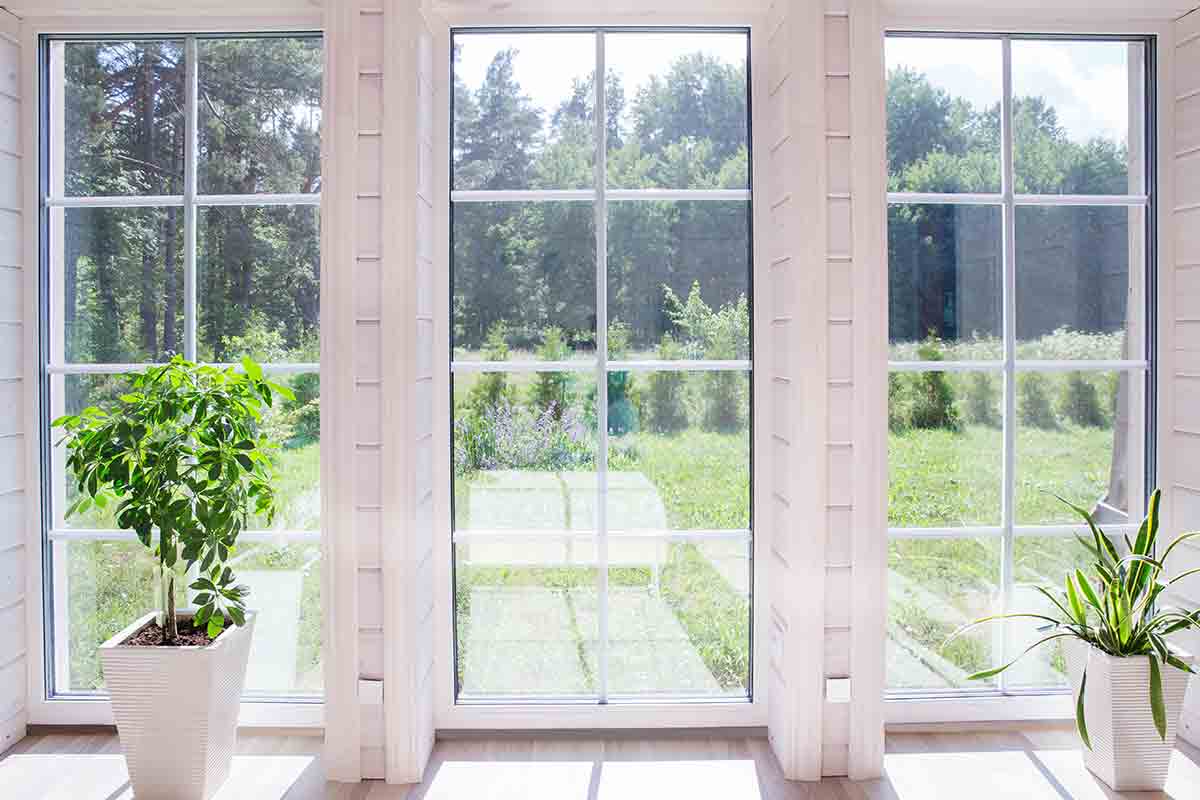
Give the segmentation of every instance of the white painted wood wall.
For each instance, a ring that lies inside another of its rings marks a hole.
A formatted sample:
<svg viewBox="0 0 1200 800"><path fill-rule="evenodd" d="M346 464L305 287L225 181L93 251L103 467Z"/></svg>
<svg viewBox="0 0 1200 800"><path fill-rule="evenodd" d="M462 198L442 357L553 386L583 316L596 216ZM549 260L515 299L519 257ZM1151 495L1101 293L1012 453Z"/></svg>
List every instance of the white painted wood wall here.
<svg viewBox="0 0 1200 800"><path fill-rule="evenodd" d="M1184 531L1200 529L1200 11L1181 18L1175 25L1174 85L1160 88L1160 102L1174 104L1174 153L1162 153L1174 176L1174 197L1160 203L1160 223L1169 227L1173 243L1160 260L1159 328L1160 332L1160 421L1159 484L1164 493L1166 533L1172 537ZM1182 736L1200 745L1200 681L1193 679L1180 729ZM1167 566L1173 574L1200 566L1200 541L1193 540L1175 549ZM1169 602L1188 608L1200 607L1200 575L1181 580ZM1200 634L1193 632L1181 638L1180 645L1200 656Z"/></svg>
<svg viewBox="0 0 1200 800"><path fill-rule="evenodd" d="M25 425L28 418L28 393L37 391L24 380L37 333L23 325L25 289L29 276L24 268L21 229L23 194L21 144L21 70L20 25L16 18L0 8L0 633L0 753L24 736L27 716L27 632L26 565L31 561L25 545L26 503L37 497L35 492L27 491Z"/></svg>
<svg viewBox="0 0 1200 800"><path fill-rule="evenodd" d="M757 468L770 484L770 536L768 726L770 740L788 778L811 781L830 775L872 776L882 769L886 516L886 452L861 420L886 419L886 326L884 229L882 29L876 0L776 0L770 8L767 81L755 98L768 106L767 184L756 198L769 206L770 224L756 251L766 267L771 363L758 365L769 377L769 412L770 451Z"/></svg>
<svg viewBox="0 0 1200 800"><path fill-rule="evenodd" d="M326 7L326 99L323 207L322 479L328 488L324 497L325 559L327 768L334 779L386 778L397 783L419 781L433 743L433 602L432 513L433 459L432 174L433 126L432 39L420 4L408 0L328 0Z"/></svg>

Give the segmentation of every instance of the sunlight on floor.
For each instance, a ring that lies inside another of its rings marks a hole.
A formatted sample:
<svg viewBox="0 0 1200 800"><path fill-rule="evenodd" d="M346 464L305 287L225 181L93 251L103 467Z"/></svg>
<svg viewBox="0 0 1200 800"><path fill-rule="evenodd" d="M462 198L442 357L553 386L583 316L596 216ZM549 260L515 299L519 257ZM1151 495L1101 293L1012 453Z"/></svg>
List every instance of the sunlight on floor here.
<svg viewBox="0 0 1200 800"><path fill-rule="evenodd" d="M1101 800L1130 796L1114 792L1085 769L1079 750L1031 751L895 753L884 756L886 777L897 800L953 800L982 795L991 800ZM1137 795L1175 800L1194 797L1195 786L1200 785L1200 766L1177 750L1173 756L1165 794Z"/></svg>
<svg viewBox="0 0 1200 800"><path fill-rule="evenodd" d="M424 800L458 800L465 797L474 800L496 800L519 797L529 800L587 800L594 766L591 761L575 762L510 762L448 761L438 765Z"/></svg>
<svg viewBox="0 0 1200 800"><path fill-rule="evenodd" d="M115 754L24 754L11 755L0 762L0 787L4 788L3 797L44 800L130 800L133 796L123 756ZM257 800L278 800L286 795L315 760L315 756L299 755L234 756L231 775L212 800L241 800L248 797Z"/></svg>
<svg viewBox="0 0 1200 800"><path fill-rule="evenodd" d="M689 800L759 800L762 796L755 761L748 760L611 762L603 763L596 800L626 800L630 798L685 798Z"/></svg>

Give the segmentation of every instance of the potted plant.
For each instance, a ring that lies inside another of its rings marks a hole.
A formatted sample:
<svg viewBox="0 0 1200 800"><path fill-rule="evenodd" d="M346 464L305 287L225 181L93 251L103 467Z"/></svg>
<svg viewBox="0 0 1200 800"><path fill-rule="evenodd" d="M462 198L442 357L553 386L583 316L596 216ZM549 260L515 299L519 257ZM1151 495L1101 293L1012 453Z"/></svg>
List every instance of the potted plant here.
<svg viewBox="0 0 1200 800"><path fill-rule="evenodd" d="M1092 575L1078 569L1066 576L1064 593L1057 595L1037 586L1051 604L1051 612L1002 614L975 620L952 634L951 639L977 625L1001 619L1026 618L1046 623L1041 630L1048 633L1007 664L970 675L969 679L985 679L1001 673L1039 645L1062 639L1074 700L1075 718L1086 767L1116 791L1163 789L1189 678L1194 672L1191 656L1169 645L1168 637L1182 630L1200 627L1200 610L1184 611L1159 604L1165 590L1176 582L1200 570L1192 569L1163 581L1164 564L1173 549L1183 541L1200 535L1200 531L1182 534L1157 556L1161 493L1156 489L1151 496L1148 512L1133 541L1123 537L1127 553L1123 556L1087 511L1063 500L1087 522L1092 537L1077 536L1094 560Z"/></svg>
<svg viewBox="0 0 1200 800"><path fill-rule="evenodd" d="M266 380L259 365L246 359L240 371L198 365L178 357L129 377L131 385L115 410L90 407L51 423L65 432L66 462L79 492L67 515L113 504L117 524L155 553L161 577L161 609L134 621L100 647L101 659L132 787L139 800L162 798L207 800L227 777L235 744L237 719L255 616L245 611L246 589L237 583L228 562L250 514L274 517L275 503L271 482L273 445L256 429L275 394L290 396L290 390ZM176 582L188 581L195 592L193 610L176 610Z"/></svg>

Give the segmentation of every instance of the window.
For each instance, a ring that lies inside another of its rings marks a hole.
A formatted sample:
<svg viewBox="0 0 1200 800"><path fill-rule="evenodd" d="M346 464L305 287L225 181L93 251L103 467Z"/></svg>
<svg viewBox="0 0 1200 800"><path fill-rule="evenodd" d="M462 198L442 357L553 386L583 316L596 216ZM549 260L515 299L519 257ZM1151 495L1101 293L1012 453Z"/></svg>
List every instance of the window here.
<svg viewBox="0 0 1200 800"><path fill-rule="evenodd" d="M272 531L255 526L241 537L235 568L252 593L248 604L260 612L246 683L248 694L301 696L321 693L319 430L319 157L322 45L319 35L185 36L88 39L49 37L42 39L43 76L42 255L47 270L43 303L44 424L61 414L115 402L122 390L122 374L178 354L207 363L236 363L249 354L291 386L297 399L277 407L264 423L282 445L278 467L279 516ZM97 509L65 519L74 492L50 432L44 428L47 617L50 693L62 697L104 690L96 647L155 604L154 561L131 533L120 532L110 514Z"/></svg>
<svg viewBox="0 0 1200 800"><path fill-rule="evenodd" d="M1030 624L983 627L943 647L949 633L974 618L1005 611L1046 610L1037 585L1059 591L1066 570L1087 561L1074 536L1079 520L1055 495L1091 510L1113 535L1136 530L1153 476L1153 253L1152 156L1153 40L1142 38L893 34L887 38L889 337L889 561L888 684L893 693L1054 691L1066 686L1062 652L1048 646L990 681L967 681L968 674L1013 659L1039 635Z"/></svg>
<svg viewBox="0 0 1200 800"><path fill-rule="evenodd" d="M453 37L451 357L456 689L458 702L551 698L593 703L643 699L749 699L751 647L751 339L750 152L748 116L748 33L744 30L569 30L459 31Z"/></svg>

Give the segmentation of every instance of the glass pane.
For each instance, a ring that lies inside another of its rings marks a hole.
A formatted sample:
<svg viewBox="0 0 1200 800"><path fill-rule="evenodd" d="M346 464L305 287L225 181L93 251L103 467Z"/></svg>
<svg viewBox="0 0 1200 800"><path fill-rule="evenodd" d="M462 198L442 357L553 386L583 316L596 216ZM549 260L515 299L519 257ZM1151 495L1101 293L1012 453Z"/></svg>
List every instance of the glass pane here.
<svg viewBox="0 0 1200 800"><path fill-rule="evenodd" d="M737 32L641 32L605 34L608 184L615 188L726 189L749 187L747 72L748 35Z"/></svg>
<svg viewBox="0 0 1200 800"><path fill-rule="evenodd" d="M183 352L183 214L180 208L70 208L52 214L52 228L62 219L62 308L54 310L62 321L61 358L70 363L134 363L167 360L172 354Z"/></svg>
<svg viewBox="0 0 1200 800"><path fill-rule="evenodd" d="M272 408L264 415L260 429L280 446L275 453L275 473L273 484L275 490L277 513L271 528L285 530L319 530L321 505L320 488L320 378L318 373L286 374L271 375L271 381L290 387L296 399L276 398ZM247 529L260 529L266 527L266 519L254 516L248 522Z"/></svg>
<svg viewBox="0 0 1200 800"><path fill-rule="evenodd" d="M159 587L156 560L150 551L138 542L73 541L53 544L55 604L64 604L65 614L55 614L56 660L65 659L66 672L57 664L55 675L68 677L68 686L55 685L56 692L101 690L105 687L97 650L101 644L143 615L157 608ZM177 583L179 603L185 602L185 588Z"/></svg>
<svg viewBox="0 0 1200 800"><path fill-rule="evenodd" d="M245 693L250 694L319 694L322 690L321 575L321 549L319 543L283 545L243 545L233 565L238 581L250 589L247 607L258 612L245 681Z"/></svg>
<svg viewBox="0 0 1200 800"><path fill-rule="evenodd" d="M1002 356L1003 230L1000 206L920 205L889 205L888 218L889 339L891 360L999 360Z"/></svg>
<svg viewBox="0 0 1200 800"><path fill-rule="evenodd" d="M616 535L609 539L609 687L612 694L664 694L694 696L748 696L750 667L750 546L748 541L671 542L652 538L623 539Z"/></svg>
<svg viewBox="0 0 1200 800"><path fill-rule="evenodd" d="M1000 583L1000 537L945 540L929 539L894 539L889 546L887 674L890 689L969 689L995 686L995 679L968 682L967 675L998 665L1002 632L1000 625L978 627L945 645L946 639L961 626L977 618L1000 612L1002 598Z"/></svg>
<svg viewBox="0 0 1200 800"><path fill-rule="evenodd" d="M999 372L894 372L889 375L889 486L888 527L918 528L1001 524L1003 378Z"/></svg>
<svg viewBox="0 0 1200 800"><path fill-rule="evenodd" d="M201 208L198 217L198 354L203 361L236 362L246 354L262 362L289 363L313 363L319 360L320 248L318 209L311 206L239 206Z"/></svg>
<svg viewBox="0 0 1200 800"><path fill-rule="evenodd" d="M750 275L750 204L746 202L696 202L630 201L609 204L608 257L608 279L609 359L749 359L750 348L750 315L748 298Z"/></svg>
<svg viewBox="0 0 1200 800"><path fill-rule="evenodd" d="M183 41L119 41L115 42L68 42L51 45L55 60L62 59L65 84L63 91L63 188L68 196L181 194L183 181L185 68Z"/></svg>
<svg viewBox="0 0 1200 800"><path fill-rule="evenodd" d="M578 189L595 186L595 144L593 106L596 39L593 33L513 33L456 33L453 38L454 62L452 189L460 190Z"/></svg>
<svg viewBox="0 0 1200 800"><path fill-rule="evenodd" d="M653 371L608 373L609 470L608 475L607 522L610 531L663 532L674 530L744 530L750 527L750 373L743 371L683 372Z"/></svg>
<svg viewBox="0 0 1200 800"><path fill-rule="evenodd" d="M1012 44L1013 119L1015 188L1018 193L1053 194L1122 194L1143 192L1144 148L1143 44L1113 41L1040 41L1016 39Z"/></svg>
<svg viewBox="0 0 1200 800"><path fill-rule="evenodd" d="M1143 357L1140 342L1144 340L1142 298L1145 233L1143 209L1119 207L1017 207L1016 212L1017 358L1064 360L1099 359L1137 359Z"/></svg>
<svg viewBox="0 0 1200 800"><path fill-rule="evenodd" d="M453 417L454 521L455 530L512 530L553 532L595 530L596 520L597 484L596 473L596 382L594 373L456 373L453 378Z"/></svg>
<svg viewBox="0 0 1200 800"><path fill-rule="evenodd" d="M598 607L596 553L593 537L569 538L560 536L552 543L548 538L536 541L498 537L493 540L474 539L454 544L455 578L457 681L459 698L502 695L594 695L598 690Z"/></svg>
<svg viewBox="0 0 1200 800"><path fill-rule="evenodd" d="M305 193L320 191L320 137L323 46L320 37L262 37L258 38L200 39L197 44L199 63L199 154L198 169L199 191L204 194Z"/></svg>
<svg viewBox="0 0 1200 800"><path fill-rule="evenodd" d="M1056 498L1056 494L1090 511L1102 523L1138 522L1128 518L1131 501L1135 509L1141 506L1145 427L1143 415L1145 376L1138 372L1085 371L1065 373L1019 372L1017 377L1016 524L1081 523L1077 514Z"/></svg>
<svg viewBox="0 0 1200 800"><path fill-rule="evenodd" d="M1059 618L1062 614L1034 587L1039 586L1060 597L1065 593L1065 577L1078 567L1087 575L1094 575L1094 560L1073 536L1043 537L1017 536L1014 541L1014 581L1011 610L1016 613L1038 613ZM1006 684L1011 687L1032 688L1058 687L1067 685L1065 658L1060 641L1054 641L1041 646L1006 671ZM1037 620L1010 620L1008 634L1008 654L1005 660L1012 660L1028 647L1053 632L1037 630L1044 624Z"/></svg>
<svg viewBox="0 0 1200 800"><path fill-rule="evenodd" d="M535 203L459 203L452 205L452 359L461 361L532 360L554 361L595 357L596 269L595 218L593 204L581 202L543 202Z"/></svg>
<svg viewBox="0 0 1200 800"><path fill-rule="evenodd" d="M945 38L890 36L886 40L887 83L887 148L890 190L914 192L1000 192L1000 135L999 112L1002 89L1002 57L1000 41L974 38Z"/></svg>

